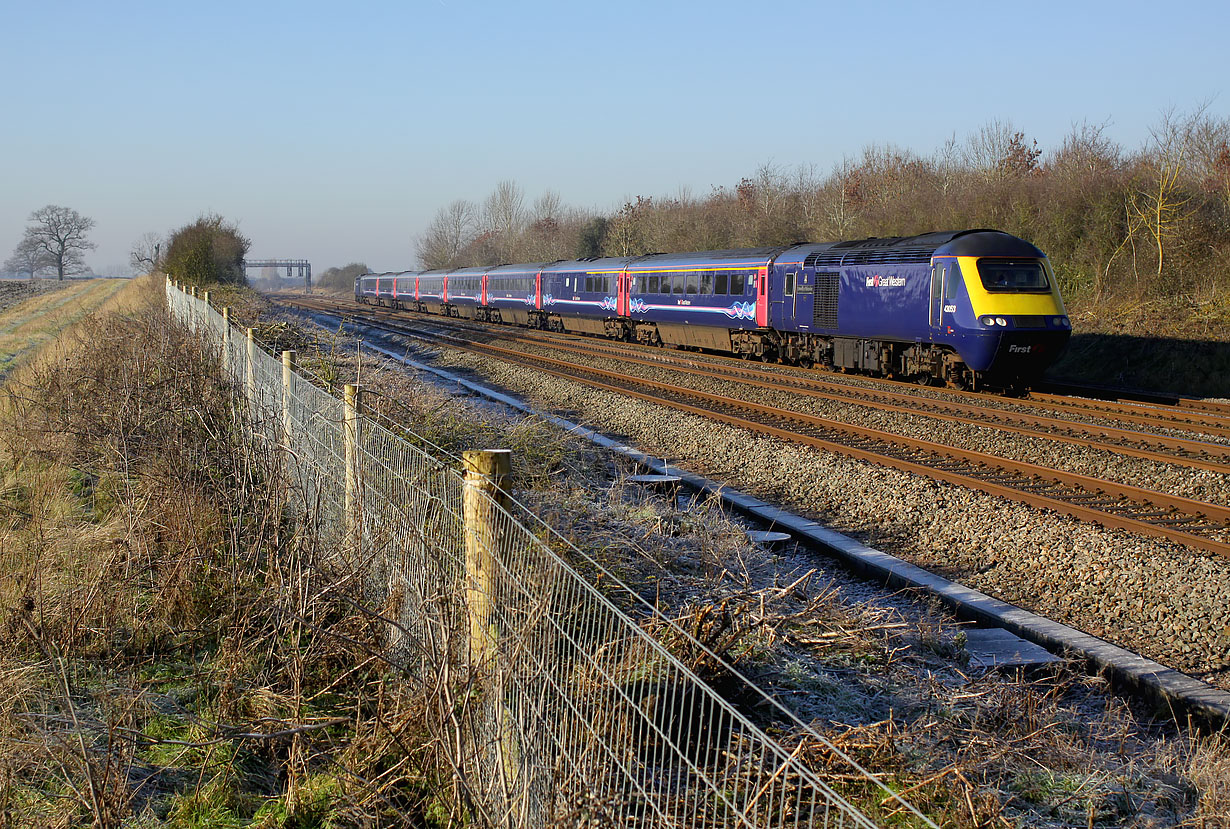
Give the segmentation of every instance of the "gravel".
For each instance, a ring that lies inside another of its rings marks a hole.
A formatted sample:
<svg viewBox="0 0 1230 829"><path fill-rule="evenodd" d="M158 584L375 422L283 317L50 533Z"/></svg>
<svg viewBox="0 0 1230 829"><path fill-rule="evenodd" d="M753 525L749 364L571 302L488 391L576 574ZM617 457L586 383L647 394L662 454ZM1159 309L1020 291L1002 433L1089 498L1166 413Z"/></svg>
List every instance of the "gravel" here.
<svg viewBox="0 0 1230 829"><path fill-rule="evenodd" d="M445 352L436 359L443 364L467 368L529 399L677 463L818 520L861 541L987 593L1135 651L1225 689L1230 689L1230 562L1173 543L1106 528L954 486L781 441L497 361L463 353ZM915 416L871 411L848 404L808 403L812 412L902 433L919 433L986 451L1029 459L1045 458L1048 465L1222 503L1230 486L1226 476L1112 455L1032 438L1001 434L987 428L943 423ZM674 383L683 383L678 374L668 373Z"/></svg>

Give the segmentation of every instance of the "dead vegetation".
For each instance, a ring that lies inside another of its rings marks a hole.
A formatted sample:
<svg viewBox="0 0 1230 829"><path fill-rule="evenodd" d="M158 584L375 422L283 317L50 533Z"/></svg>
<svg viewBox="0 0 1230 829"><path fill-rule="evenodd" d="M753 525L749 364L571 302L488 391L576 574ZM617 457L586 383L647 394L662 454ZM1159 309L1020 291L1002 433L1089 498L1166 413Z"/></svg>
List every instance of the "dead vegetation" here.
<svg viewBox="0 0 1230 829"><path fill-rule="evenodd" d="M385 628L358 610L344 586L356 581L282 518L267 460L242 451L231 402L215 361L160 311L161 283L146 282L126 292L123 306L78 322L44 356L8 379L0 419L0 439L5 467L0 551L0 826L277 826L427 824L446 821L449 809L438 806L435 768L416 733L423 702L411 698L380 659Z"/></svg>

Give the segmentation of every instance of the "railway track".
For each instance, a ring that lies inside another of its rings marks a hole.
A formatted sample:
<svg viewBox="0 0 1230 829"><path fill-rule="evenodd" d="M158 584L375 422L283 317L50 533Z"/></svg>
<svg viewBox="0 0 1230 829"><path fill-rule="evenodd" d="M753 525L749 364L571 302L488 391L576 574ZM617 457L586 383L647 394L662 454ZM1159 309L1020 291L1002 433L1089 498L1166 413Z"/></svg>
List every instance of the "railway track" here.
<svg viewBox="0 0 1230 829"><path fill-rule="evenodd" d="M936 420L992 427L1004 432L1045 438L1052 441L1107 451L1154 461L1230 474L1230 445L1073 421L1045 415L1018 412L966 402L928 398L923 409L918 396L890 390L862 387L814 378L770 373L734 364L712 364L668 353L631 356L625 348L598 343L567 341L550 345L555 350L587 357L603 358L652 367L666 367L673 371L714 380L725 380L756 388L834 402L855 404L883 411L908 414ZM513 334L500 340L543 346L543 340Z"/></svg>
<svg viewBox="0 0 1230 829"><path fill-rule="evenodd" d="M855 385L800 370L784 373L726 358L685 353L550 333L500 329L500 341L522 343L586 357L661 368L710 380L724 380L767 391L789 393L800 397L848 404L948 422L991 427L1006 432L1163 463L1172 464L1230 475L1230 445L1061 418L1036 405L1024 412L989 404L986 395L974 395L970 398L928 397L921 401L916 387L906 385L908 392L882 386ZM354 308L323 302L303 304L322 310L354 312ZM392 320L405 320L399 313L376 307L371 314ZM1171 427L1171 421L1152 420L1144 424L1155 428ZM456 319L440 318L440 322L457 323Z"/></svg>
<svg viewBox="0 0 1230 829"><path fill-rule="evenodd" d="M1045 383L1038 389L1036 396L1051 395L1061 398L1074 396L1117 403L1144 404L1153 405L1197 412L1207 412L1224 417L1230 417L1230 402L1200 399L1165 393L1158 393L1093 385L1084 385L1055 381Z"/></svg>
<svg viewBox="0 0 1230 829"><path fill-rule="evenodd" d="M1064 414L1073 417L1116 421L1146 428L1185 432L1230 439L1230 404L1217 401L1190 400L1164 395L1151 396L1148 400L1112 400L1076 397L1039 391L1026 398L998 398L979 393L947 388L921 387L933 395L942 395L943 399L968 404L977 410L987 410L995 402L1044 415ZM765 366L719 355L672 351L627 343L608 343L582 336L500 326L500 338L519 337L522 342L585 342L625 360L632 351L653 355L647 359L706 361L710 363L744 367L745 371L773 377L798 377L818 385L848 390L856 387L837 378L855 379L868 385L859 387L866 391L874 391L873 385L917 400L920 387L903 381L854 375L831 374L832 380L823 380L821 372L775 365ZM335 313L355 314L354 303L306 298L300 295L280 297L284 301ZM361 306L366 314L391 319L406 319L405 313L379 306ZM486 324L458 318L428 317L431 321L446 324L475 326L482 330L490 330ZM942 398L932 395L927 400L927 406Z"/></svg>
<svg viewBox="0 0 1230 829"><path fill-rule="evenodd" d="M493 357L605 390L637 398L796 443L803 444L1048 509L1107 526L1164 538L1230 558L1230 508L1085 476L1053 470L1041 466L839 422L806 414L574 363L488 343L477 342L450 334L432 333L385 321L372 324L379 328L428 343ZM295 300L300 305L337 314L338 306ZM620 360L642 360L623 353ZM1215 463L1225 466L1225 454Z"/></svg>

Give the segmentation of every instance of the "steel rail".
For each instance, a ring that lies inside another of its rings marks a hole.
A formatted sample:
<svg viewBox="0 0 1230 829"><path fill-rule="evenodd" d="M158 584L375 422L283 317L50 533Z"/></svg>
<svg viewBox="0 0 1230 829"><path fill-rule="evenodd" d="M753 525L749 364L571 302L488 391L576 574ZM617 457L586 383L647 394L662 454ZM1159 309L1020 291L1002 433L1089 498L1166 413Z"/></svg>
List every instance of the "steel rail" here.
<svg viewBox="0 0 1230 829"><path fill-rule="evenodd" d="M1197 401L1203 405L1198 407L1178 408L1174 406L1156 404L1111 402L1038 393L1032 393L1030 397L1013 399L1013 404L1023 407L1065 412L1079 416L1118 420L1137 425L1201 433L1230 438L1230 406L1213 401ZM948 388L931 387L935 391L975 404L988 399L985 394ZM868 376L859 378L885 386L913 387L909 382ZM373 313L391 317L400 316L395 310L382 306L363 306ZM477 321L451 317L438 317L450 323L469 323L481 326ZM542 338L566 336L570 338L581 339L578 335L561 335L555 332L536 332ZM334 308L344 308L353 313L353 304L334 302ZM737 362L738 358L707 355L726 362ZM304 298L296 296L286 301L300 302ZM648 350L656 350L649 346L641 346Z"/></svg>
<svg viewBox="0 0 1230 829"><path fill-rule="evenodd" d="M818 378L759 371L738 363L701 361L647 348L642 358L630 355L623 348L598 341L556 336L529 336L514 330L501 334L501 340L523 343L588 356L606 355L625 362L714 379L722 379L768 390L795 393L826 401L859 405L886 411L987 428L1167 464L1176 464L1230 475L1230 446L1014 411L972 403L911 395L886 389L866 388ZM380 307L375 316L399 319L401 315ZM454 324L456 318L442 318Z"/></svg>
<svg viewBox="0 0 1230 829"><path fill-rule="evenodd" d="M1142 404L1200 413L1211 413L1220 417L1230 417L1230 402L1192 397L1166 392L1153 392L1060 381L1046 381L1033 391L1032 396L1040 398L1055 398L1061 400L1073 396L1125 405L1130 404Z"/></svg>
<svg viewBox="0 0 1230 829"><path fill-rule="evenodd" d="M775 374L719 364L706 368L699 362L670 355L636 357L621 353L619 349L605 344L565 341L547 344L537 338L512 334L500 339L536 345L586 356L609 355L622 362L655 367L712 379L726 380L772 391L795 393L832 402L849 403L887 411L970 425L994 428L1004 432L1045 439L1170 464L1178 464L1230 475L1230 446L1226 445L1080 422L953 401L917 397L889 390L864 388L819 379Z"/></svg>
<svg viewBox="0 0 1230 829"><path fill-rule="evenodd" d="M989 455L892 434L640 378L629 378L609 370L587 367L489 344L475 343L452 335L400 330L394 332L432 343L490 356L585 384L783 439L998 496L1106 526L1164 538L1230 558L1230 543L1219 536L1230 535L1230 508ZM796 424L788 428L756 417ZM798 424L806 426L809 431L799 432Z"/></svg>

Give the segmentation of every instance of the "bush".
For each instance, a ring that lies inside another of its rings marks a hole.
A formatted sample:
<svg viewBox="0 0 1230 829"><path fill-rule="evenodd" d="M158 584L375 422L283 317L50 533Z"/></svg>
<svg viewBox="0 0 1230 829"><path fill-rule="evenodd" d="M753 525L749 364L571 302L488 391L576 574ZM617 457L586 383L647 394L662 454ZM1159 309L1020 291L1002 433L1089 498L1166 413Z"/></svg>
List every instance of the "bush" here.
<svg viewBox="0 0 1230 829"><path fill-rule="evenodd" d="M240 233L236 225L226 222L221 216L208 214L174 232L169 240L163 266L166 273L177 280L201 287L213 284L246 284L243 261L251 242Z"/></svg>

